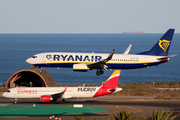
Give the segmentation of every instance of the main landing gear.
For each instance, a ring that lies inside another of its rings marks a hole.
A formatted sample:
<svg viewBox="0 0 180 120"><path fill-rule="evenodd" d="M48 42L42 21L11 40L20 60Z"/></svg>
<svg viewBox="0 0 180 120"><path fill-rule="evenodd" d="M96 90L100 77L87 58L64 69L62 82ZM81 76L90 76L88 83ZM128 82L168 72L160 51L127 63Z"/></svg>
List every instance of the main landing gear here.
<svg viewBox="0 0 180 120"><path fill-rule="evenodd" d="M96 75L98 76L103 74L105 72L101 69L99 70L97 69Z"/></svg>
<svg viewBox="0 0 180 120"><path fill-rule="evenodd" d="M65 100L62 98L61 98L56 101L60 104L65 103Z"/></svg>

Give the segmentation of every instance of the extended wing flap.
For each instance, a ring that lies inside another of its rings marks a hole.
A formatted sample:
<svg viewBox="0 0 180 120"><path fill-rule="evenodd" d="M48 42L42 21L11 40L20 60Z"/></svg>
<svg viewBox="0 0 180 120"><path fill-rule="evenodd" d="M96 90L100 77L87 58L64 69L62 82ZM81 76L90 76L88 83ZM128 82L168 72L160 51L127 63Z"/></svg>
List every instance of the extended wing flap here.
<svg viewBox="0 0 180 120"><path fill-rule="evenodd" d="M61 99L64 94L66 91L68 87L67 85L66 87L62 92L50 95L54 98L52 99L57 99L55 100L60 99Z"/></svg>
<svg viewBox="0 0 180 120"><path fill-rule="evenodd" d="M93 63L87 64L87 66L91 69L106 69L106 62L107 62L112 59L112 57L114 53L115 49L114 48L107 58L101 61Z"/></svg>

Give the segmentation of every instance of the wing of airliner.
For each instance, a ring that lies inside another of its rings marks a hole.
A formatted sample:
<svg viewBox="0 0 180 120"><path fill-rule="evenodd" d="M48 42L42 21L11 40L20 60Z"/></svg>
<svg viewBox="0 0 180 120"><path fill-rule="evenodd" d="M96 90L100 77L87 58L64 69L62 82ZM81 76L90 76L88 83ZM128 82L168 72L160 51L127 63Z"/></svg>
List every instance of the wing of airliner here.
<svg viewBox="0 0 180 120"><path fill-rule="evenodd" d="M99 75L103 74L103 71L101 69L107 69L106 62L107 62L112 59L112 57L114 53L115 49L113 49L113 50L107 58L101 61L93 63L88 64L86 65L90 68L88 69L99 69L101 70L96 72L98 73L95 74Z"/></svg>
<svg viewBox="0 0 180 120"><path fill-rule="evenodd" d="M89 70L96 69L97 69L96 75L100 75L103 74L102 68L103 69L107 69L108 67L106 65L107 62L112 59L112 57L114 53L115 49L112 50L112 51L106 59L101 60L97 62L89 63L82 63L74 64L73 67L73 71L79 71L83 72L84 71L85 72Z"/></svg>
<svg viewBox="0 0 180 120"><path fill-rule="evenodd" d="M58 93L54 94L51 95L52 99L52 100L56 100L58 103L62 103L63 101L63 96L66 91L68 87L67 85L63 92ZM42 96L41 97L41 102L46 102L47 100L50 101L48 100L46 95Z"/></svg>
<svg viewBox="0 0 180 120"><path fill-rule="evenodd" d="M54 98L53 99L55 98L59 104L60 103L61 103L63 99L62 97L66 91L68 87L67 85L63 92L61 92L56 94L50 95Z"/></svg>

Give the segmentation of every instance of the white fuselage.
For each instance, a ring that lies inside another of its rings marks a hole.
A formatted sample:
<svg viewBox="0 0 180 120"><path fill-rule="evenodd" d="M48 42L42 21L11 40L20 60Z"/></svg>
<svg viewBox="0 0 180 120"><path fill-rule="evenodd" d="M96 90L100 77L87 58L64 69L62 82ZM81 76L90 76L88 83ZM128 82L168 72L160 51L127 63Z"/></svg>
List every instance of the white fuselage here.
<svg viewBox="0 0 180 120"><path fill-rule="evenodd" d="M51 95L56 94L61 92L66 88L64 87L15 87L17 88L12 88L7 91L4 93L3 94L4 97L11 98L39 98L44 95ZM83 98L94 97L95 93L99 92L99 96L101 96L101 91L97 91L101 88L99 87L68 87L66 91L63 96L63 98ZM121 89L123 88L117 88L115 92L123 90Z"/></svg>
<svg viewBox="0 0 180 120"><path fill-rule="evenodd" d="M98 62L106 58L107 58L108 54L96 53L76 53L58 52L50 52L48 53L42 53L34 55L33 57L26 60L26 62L32 65L42 67L73 67L73 64L89 64L93 63ZM163 57L163 56L142 55L128 54L114 54L111 60L110 60L106 63L107 69L132 69L145 67L155 65L162 63L162 61L156 59Z"/></svg>
<svg viewBox="0 0 180 120"><path fill-rule="evenodd" d="M130 50L131 46L131 45L127 48L124 54L115 54L115 48L110 54L100 53L93 53L95 52L89 53L80 53L60 52L50 52L37 54L33 56L33 57L26 60L26 62L37 67L69 67L73 68L74 71L86 71L94 69L97 69L97 73L95 74L99 75L103 74L102 69L133 69L147 67L160 64L168 61L168 59L174 56L168 56L168 53L174 33L175 29L168 29L167 31L157 42L150 50L135 54L128 54Z"/></svg>

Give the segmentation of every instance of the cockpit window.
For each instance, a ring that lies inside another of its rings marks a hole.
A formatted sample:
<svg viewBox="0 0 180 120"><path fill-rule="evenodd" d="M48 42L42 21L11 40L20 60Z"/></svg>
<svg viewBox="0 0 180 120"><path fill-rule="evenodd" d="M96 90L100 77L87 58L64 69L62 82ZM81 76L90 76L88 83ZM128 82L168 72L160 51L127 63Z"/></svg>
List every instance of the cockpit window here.
<svg viewBox="0 0 180 120"><path fill-rule="evenodd" d="M10 90L5 91L8 92L10 92Z"/></svg>
<svg viewBox="0 0 180 120"><path fill-rule="evenodd" d="M33 58L37 58L37 56L33 56Z"/></svg>

